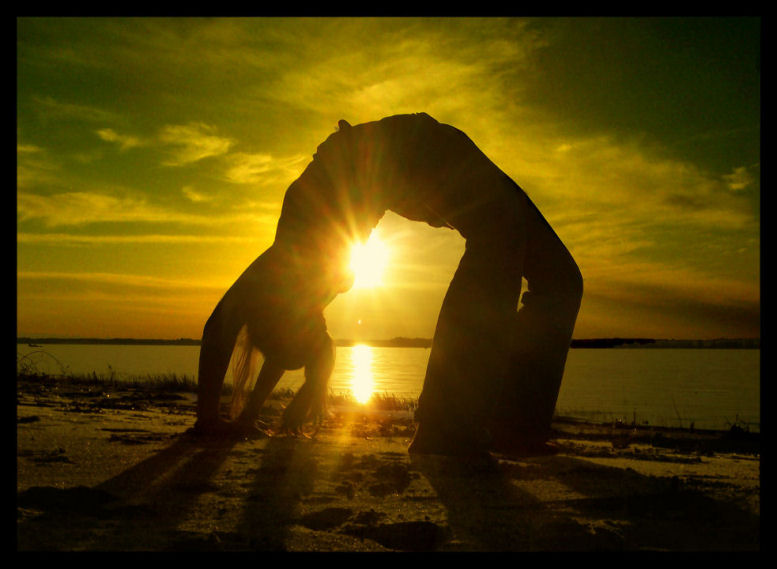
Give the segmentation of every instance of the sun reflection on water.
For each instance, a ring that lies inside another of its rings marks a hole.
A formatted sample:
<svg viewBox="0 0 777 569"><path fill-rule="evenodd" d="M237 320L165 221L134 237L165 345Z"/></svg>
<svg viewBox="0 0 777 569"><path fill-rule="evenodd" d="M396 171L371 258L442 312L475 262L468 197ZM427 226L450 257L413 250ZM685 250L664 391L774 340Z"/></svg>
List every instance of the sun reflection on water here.
<svg viewBox="0 0 777 569"><path fill-rule="evenodd" d="M356 400L360 403L364 404L371 398L375 385L372 369L372 364L373 356L371 347L366 345L357 345L352 348L351 354L353 369L353 374L351 380L351 390Z"/></svg>

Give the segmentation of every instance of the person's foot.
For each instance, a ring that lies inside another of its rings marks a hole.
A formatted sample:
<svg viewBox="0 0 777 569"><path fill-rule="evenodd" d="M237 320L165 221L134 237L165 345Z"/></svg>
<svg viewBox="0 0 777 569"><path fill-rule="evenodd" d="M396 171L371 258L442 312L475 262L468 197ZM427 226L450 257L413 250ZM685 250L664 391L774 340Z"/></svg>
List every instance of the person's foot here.
<svg viewBox="0 0 777 569"><path fill-rule="evenodd" d="M490 434L489 450L499 453L525 457L550 455L559 453L559 447L553 443L549 442L552 433L550 428L544 428L524 420L519 422L514 419L510 421L494 421L487 427Z"/></svg>
<svg viewBox="0 0 777 569"><path fill-rule="evenodd" d="M267 438L271 436L269 427L260 421L237 421L232 426L232 433L237 436L247 438Z"/></svg>
<svg viewBox="0 0 777 569"><path fill-rule="evenodd" d="M475 433L458 433L433 427L423 423L419 423L412 441L407 449L410 454L425 454L464 457L480 457L488 455L484 437L477 437Z"/></svg>
<svg viewBox="0 0 777 569"><path fill-rule="evenodd" d="M198 419L191 431L196 435L201 436L227 436L234 433L234 428L233 424L218 417L217 418L206 420Z"/></svg>
<svg viewBox="0 0 777 569"><path fill-rule="evenodd" d="M541 440L521 440L516 437L514 440L508 441L503 440L492 443L489 448L494 452L515 457L527 457L548 456L558 454L560 450L559 446L552 442Z"/></svg>

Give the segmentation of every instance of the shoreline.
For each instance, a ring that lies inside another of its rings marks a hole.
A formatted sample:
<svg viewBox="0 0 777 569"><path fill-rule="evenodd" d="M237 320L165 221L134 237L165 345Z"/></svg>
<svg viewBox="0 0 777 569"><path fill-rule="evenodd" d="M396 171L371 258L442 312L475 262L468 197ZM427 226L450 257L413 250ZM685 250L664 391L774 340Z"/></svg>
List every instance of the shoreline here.
<svg viewBox="0 0 777 569"><path fill-rule="evenodd" d="M17 379L17 544L19 550L236 550L361 551L760 550L760 434L735 431L693 432L679 429L583 423L561 419L554 421L552 441L560 451L553 456L527 457L492 454L489 463L472 464L442 457L411 457L405 451L415 429L411 409L395 405L365 407L343 400L332 405L333 415L312 438L284 436L232 441L193 438L187 431L194 424L195 393L137 386L80 383L61 379L31 380ZM289 395L281 393L263 409L263 420L273 425Z"/></svg>
<svg viewBox="0 0 777 569"><path fill-rule="evenodd" d="M185 374L179 375L174 373L150 374L144 376L123 374L71 373L49 374L38 371L33 364L20 372L22 377L47 378L43 381L65 381L86 385L104 385L116 389L128 387L145 390L188 391L194 393L197 388L196 378ZM695 421L679 418L680 426L646 420L643 415L637 422L637 415L632 413L630 421L625 413L617 413L610 411L594 411L588 410L578 411L567 409L560 413L557 411L555 420L570 423L585 423L617 426L621 428L630 428L687 431L691 433L696 432L724 433L733 430L760 434L760 422L748 422L736 416L732 422L726 422L725 427L710 427L708 420L707 426L695 427ZM384 402L392 400L394 405L411 406L417 401L417 397L404 397L391 392L376 392L372 396ZM330 388L330 399L341 401L349 397L348 393ZM224 383L224 394L231 394L231 383ZM280 388L276 391L291 393L289 388ZM688 423L687 427L681 423Z"/></svg>
<svg viewBox="0 0 777 569"><path fill-rule="evenodd" d="M679 339L629 338L595 338L591 339L572 339L570 349L760 349L760 338ZM102 345L168 345L199 346L201 341L193 338L165 339L100 338L17 337L17 344L25 344L31 347L41 347L45 344ZM373 347L401 347L430 348L433 339L396 337L391 339L372 339L368 340L336 339L335 344L339 347L350 347L356 345L365 345Z"/></svg>

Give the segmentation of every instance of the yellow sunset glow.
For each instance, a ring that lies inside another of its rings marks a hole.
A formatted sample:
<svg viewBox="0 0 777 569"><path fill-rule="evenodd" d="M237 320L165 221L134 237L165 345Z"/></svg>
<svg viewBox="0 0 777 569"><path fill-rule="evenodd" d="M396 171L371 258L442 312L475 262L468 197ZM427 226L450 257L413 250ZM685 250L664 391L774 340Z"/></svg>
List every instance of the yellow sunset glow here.
<svg viewBox="0 0 777 569"><path fill-rule="evenodd" d="M352 348L352 356L353 374L351 380L351 390L355 399L360 403L364 404L369 400L372 395L375 383L372 371L372 347L365 345L357 345Z"/></svg>
<svg viewBox="0 0 777 569"><path fill-rule="evenodd" d="M350 267L354 274L354 288L367 288L379 286L383 285L383 276L389 260L389 250L387 245L379 237L374 231L366 243L357 243L352 246Z"/></svg>
<svg viewBox="0 0 777 569"><path fill-rule="evenodd" d="M16 21L16 267L17 337L198 339L214 307L248 265L274 243L286 193L344 119L355 127L398 114L422 112L464 133L490 161L524 190L574 257L585 281L584 296L574 331L574 338L756 338L761 331L760 18L74 18L19 17ZM339 164L348 171L346 202L318 204L338 221L321 246L334 255L309 262L328 273L338 294L326 308L327 329L335 340L432 338L443 299L466 248L461 232L421 222L427 207L466 207L456 182L477 183L466 164L431 144L394 146L358 137L358 161ZM388 209L364 244L350 247L381 208Z"/></svg>

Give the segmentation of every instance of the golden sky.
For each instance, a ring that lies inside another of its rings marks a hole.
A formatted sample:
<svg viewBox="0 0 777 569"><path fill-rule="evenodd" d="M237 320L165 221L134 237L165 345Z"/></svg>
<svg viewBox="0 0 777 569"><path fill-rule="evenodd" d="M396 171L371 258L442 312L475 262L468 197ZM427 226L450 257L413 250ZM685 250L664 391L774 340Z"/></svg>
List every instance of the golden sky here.
<svg viewBox="0 0 777 569"><path fill-rule="evenodd" d="M400 113L424 112L463 131L530 195L575 257L585 278L585 292L574 338L635 337L682 338L758 337L760 324L760 19L475 19L471 18L31 19L17 19L17 331L18 335L157 338L198 338L213 306L247 265L272 243L284 193L340 119L356 124ZM388 213L376 229L391 251L382 287L356 289L336 299L325 313L334 338L432 337L441 301L463 250L463 239L451 229L432 228Z"/></svg>

